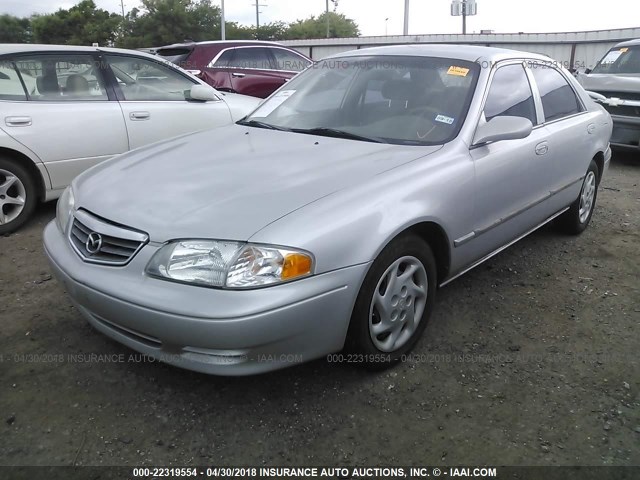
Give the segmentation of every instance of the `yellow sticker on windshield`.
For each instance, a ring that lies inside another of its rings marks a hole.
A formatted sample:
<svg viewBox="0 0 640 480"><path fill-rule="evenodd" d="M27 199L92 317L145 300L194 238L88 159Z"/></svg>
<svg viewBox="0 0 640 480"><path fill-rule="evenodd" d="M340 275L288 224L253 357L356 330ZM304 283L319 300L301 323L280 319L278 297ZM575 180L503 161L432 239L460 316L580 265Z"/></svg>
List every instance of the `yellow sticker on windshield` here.
<svg viewBox="0 0 640 480"><path fill-rule="evenodd" d="M470 70L469 68L458 67L456 66L451 66L446 74L450 75L466 77L468 74Z"/></svg>
<svg viewBox="0 0 640 480"><path fill-rule="evenodd" d="M619 51L622 53L626 53L629 49L630 48L621 48Z"/></svg>

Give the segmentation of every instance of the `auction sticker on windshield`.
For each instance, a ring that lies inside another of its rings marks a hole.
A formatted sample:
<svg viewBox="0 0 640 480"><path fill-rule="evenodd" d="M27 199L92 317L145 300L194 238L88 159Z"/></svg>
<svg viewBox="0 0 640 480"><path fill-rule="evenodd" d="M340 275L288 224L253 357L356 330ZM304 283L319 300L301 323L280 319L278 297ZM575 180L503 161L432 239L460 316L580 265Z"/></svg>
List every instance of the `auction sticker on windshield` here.
<svg viewBox="0 0 640 480"><path fill-rule="evenodd" d="M296 90L284 90L279 92L278 92L259 108L254 115L264 117L268 116L270 114L283 103L294 94L295 94Z"/></svg>

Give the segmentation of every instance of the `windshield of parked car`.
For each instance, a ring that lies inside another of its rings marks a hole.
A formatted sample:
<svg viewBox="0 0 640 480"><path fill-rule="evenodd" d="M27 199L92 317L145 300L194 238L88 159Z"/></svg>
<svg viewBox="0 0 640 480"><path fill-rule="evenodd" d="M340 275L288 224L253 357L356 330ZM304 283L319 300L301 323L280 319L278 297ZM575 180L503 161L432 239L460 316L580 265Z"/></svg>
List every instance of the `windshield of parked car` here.
<svg viewBox="0 0 640 480"><path fill-rule="evenodd" d="M636 46L624 47L615 48L609 51L593 70L592 73L601 74L640 74L640 45Z"/></svg>
<svg viewBox="0 0 640 480"><path fill-rule="evenodd" d="M418 145L444 144L456 137L465 119L480 69L478 64L449 58L389 56L364 56L330 59L318 62L288 83L273 95L252 114L240 123L262 128L272 128L297 132L395 144Z"/></svg>

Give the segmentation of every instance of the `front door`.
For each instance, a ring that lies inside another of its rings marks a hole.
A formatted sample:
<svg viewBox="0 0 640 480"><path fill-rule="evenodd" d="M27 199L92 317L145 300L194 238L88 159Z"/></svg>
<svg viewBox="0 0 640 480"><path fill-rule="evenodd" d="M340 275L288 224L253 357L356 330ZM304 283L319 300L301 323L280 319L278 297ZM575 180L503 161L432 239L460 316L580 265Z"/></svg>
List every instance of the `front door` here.
<svg viewBox="0 0 640 480"><path fill-rule="evenodd" d="M188 92L196 82L187 76L162 63L141 57L122 55L104 55L117 81L118 93L121 97L120 103L125 120L129 138L129 145L131 149L191 132L209 129L230 123L232 119L230 112L225 102L221 100L206 102L188 101Z"/></svg>
<svg viewBox="0 0 640 480"><path fill-rule="evenodd" d="M525 139L501 141L472 148L470 154L475 164L476 180L476 191L474 208L474 242L485 255L537 225L544 217L544 201L548 196L552 170L548 141L548 132L544 126L535 127L530 136ZM538 123L534 97L523 64L517 63L499 67L493 78L483 112L486 121L499 116L515 116L528 118L534 126Z"/></svg>

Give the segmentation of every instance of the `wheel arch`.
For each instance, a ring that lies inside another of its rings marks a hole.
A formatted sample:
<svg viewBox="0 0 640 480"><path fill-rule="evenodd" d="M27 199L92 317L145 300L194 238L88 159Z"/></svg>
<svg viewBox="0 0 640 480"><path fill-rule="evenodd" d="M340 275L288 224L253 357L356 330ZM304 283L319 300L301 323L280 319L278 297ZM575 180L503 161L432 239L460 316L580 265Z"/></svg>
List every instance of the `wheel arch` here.
<svg viewBox="0 0 640 480"><path fill-rule="evenodd" d="M598 168L598 186L603 176L605 163L605 156L604 152L600 151L593 157L593 158Z"/></svg>
<svg viewBox="0 0 640 480"><path fill-rule="evenodd" d="M382 250L395 240L403 235L412 234L417 236L427 243L431 248L436 261L437 275L438 284L441 284L449 275L451 263L451 254L450 241L445 229L437 221L431 220L426 220L407 226L398 231L385 242L379 249L375 256L372 260L375 260Z"/></svg>
<svg viewBox="0 0 640 480"><path fill-rule="evenodd" d="M18 162L27 169L32 176L36 184L38 196L38 201L43 201L46 194L46 184L41 172L32 159L23 153L6 147L0 147L0 156Z"/></svg>

